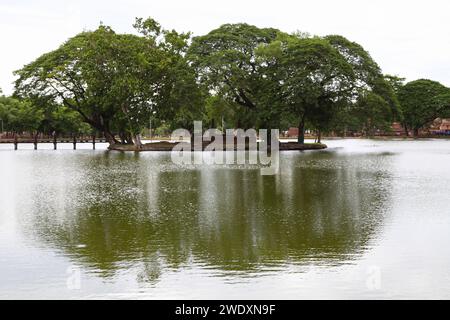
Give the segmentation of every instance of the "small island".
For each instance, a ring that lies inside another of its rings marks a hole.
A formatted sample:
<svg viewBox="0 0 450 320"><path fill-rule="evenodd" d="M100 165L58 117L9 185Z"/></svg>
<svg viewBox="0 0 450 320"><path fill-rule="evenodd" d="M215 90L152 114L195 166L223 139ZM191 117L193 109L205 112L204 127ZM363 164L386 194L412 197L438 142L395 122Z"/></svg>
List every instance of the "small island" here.
<svg viewBox="0 0 450 320"><path fill-rule="evenodd" d="M126 145L124 144L113 144L108 147L109 150L124 151L133 151L137 152L148 151L171 151L179 142L159 141L150 143L142 144L141 148L137 149L135 145L131 144ZM318 150L322 150L327 148L326 144L318 143L306 143L300 144L296 142L280 142L279 147L279 151L295 151ZM230 146L231 145L224 145L223 151L230 150ZM210 144L205 142L203 145L203 150ZM231 150L237 150L236 145L232 145ZM248 145L246 149L248 151Z"/></svg>

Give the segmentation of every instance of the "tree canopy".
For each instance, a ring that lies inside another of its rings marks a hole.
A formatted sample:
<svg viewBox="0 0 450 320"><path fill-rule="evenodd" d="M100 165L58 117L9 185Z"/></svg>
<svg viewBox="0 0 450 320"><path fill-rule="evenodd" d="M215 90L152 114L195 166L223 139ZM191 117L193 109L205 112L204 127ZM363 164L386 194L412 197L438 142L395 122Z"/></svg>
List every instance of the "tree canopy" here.
<svg viewBox="0 0 450 320"><path fill-rule="evenodd" d="M205 35L192 38L191 34L163 29L156 20L137 18L134 24L135 34L116 33L111 27L100 25L95 31L84 31L68 40L55 50L42 55L16 72L16 90L13 97L0 97L0 117L10 131L49 132L53 131L63 134L77 134L88 131L102 133L111 144L122 143L134 143L138 149L142 145L140 135L151 121L161 127L160 132L181 127L192 130L193 120L205 120L212 126L227 128L273 128L286 129L296 125L299 129L299 143L303 143L306 127L321 132L344 132L351 130L371 135L380 130L388 131L392 121L401 121L405 126L416 131L435 118L449 113L449 88L430 80L418 80L404 85L404 79L396 76L383 75L379 66L362 46L339 35L315 36L299 32L288 34L273 28L261 28L243 23L223 25Z"/></svg>
<svg viewBox="0 0 450 320"><path fill-rule="evenodd" d="M344 108L353 113L358 108L361 97L371 95L378 95L379 101L384 101L392 108L388 109L380 106L391 117L398 112L398 104L393 90L388 82L384 78L379 67L361 46L340 36L312 37L301 34L281 35L269 45L260 48L260 52L263 58L273 62L268 69L268 77L275 77L279 85L277 91L280 95L284 108L287 108L287 112L296 116L299 129L299 143L304 143L304 132L306 123L318 130L331 130L340 110Z"/></svg>
<svg viewBox="0 0 450 320"><path fill-rule="evenodd" d="M256 50L262 44L270 44L281 31L271 28L265 28L261 29L251 25L241 23L239 24L226 24L204 36L194 38L188 52L188 58L197 72L199 81L203 85L213 94L227 102L234 109L235 119L234 127L243 128L264 126L268 124L261 116L261 111L272 95L271 84L262 71L266 66L258 60Z"/></svg>
<svg viewBox="0 0 450 320"><path fill-rule="evenodd" d="M450 112L450 88L448 88L438 82L425 79L420 79L408 83L399 89L398 96L403 112L404 117L403 122L405 128L413 130L415 136L419 134L419 129L436 118L444 116Z"/></svg>
<svg viewBox="0 0 450 320"><path fill-rule="evenodd" d="M117 34L109 27L101 26L95 31L82 33L70 39L56 50L43 55L16 73L19 77L16 83L17 94L33 100L45 98L77 112L85 122L104 134L110 143L117 143L116 132L123 142L129 144L134 137L135 144L140 145L139 132L148 122L150 116L173 118L178 110L179 103L188 108L197 102L200 95L196 85L194 73L185 61L182 52L186 45L186 35L163 31L155 21L138 19L135 26L143 35Z"/></svg>

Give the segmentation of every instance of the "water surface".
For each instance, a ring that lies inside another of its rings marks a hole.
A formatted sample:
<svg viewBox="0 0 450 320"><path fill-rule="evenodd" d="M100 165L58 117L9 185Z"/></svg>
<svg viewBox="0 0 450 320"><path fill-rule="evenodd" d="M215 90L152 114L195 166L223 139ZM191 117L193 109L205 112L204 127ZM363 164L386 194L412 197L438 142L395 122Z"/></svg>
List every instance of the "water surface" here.
<svg viewBox="0 0 450 320"><path fill-rule="evenodd" d="M11 146L0 144L0 298L26 298L49 299L72 298L215 299L268 298L272 299L333 298L375 299L380 298L450 298L450 140L398 141L357 140L326 141L330 148L323 151L281 153L281 173L276 176L261 176L259 166L179 166L172 164L169 152L130 154L106 151L101 144L96 152L88 149L73 151L70 144L58 151L50 150L53 146L40 146L38 151L30 150L32 146L19 145L20 151L13 152Z"/></svg>

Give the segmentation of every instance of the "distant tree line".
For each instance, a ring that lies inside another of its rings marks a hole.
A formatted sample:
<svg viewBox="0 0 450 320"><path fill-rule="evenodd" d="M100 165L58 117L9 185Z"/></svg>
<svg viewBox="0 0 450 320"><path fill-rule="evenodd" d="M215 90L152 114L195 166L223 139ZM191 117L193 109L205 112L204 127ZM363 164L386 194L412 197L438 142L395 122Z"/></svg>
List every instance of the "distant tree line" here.
<svg viewBox="0 0 450 320"><path fill-rule="evenodd" d="M57 49L43 55L16 72L15 93L10 97L0 96L0 117L4 124L4 130L18 132L56 132L61 135L100 132L112 144L120 143L141 146L141 135L151 121L161 132L181 127L192 130L193 120L202 120L212 127L227 128L276 128L284 130L292 126L299 127L298 143L303 143L306 128L320 133L358 131L370 136L378 130L388 131L393 121L401 122L405 129L418 134L419 129L437 117L449 115L450 106L450 89L432 80L419 80L404 84L404 79L382 74L381 69L362 46L339 35L320 37L298 32L290 34L271 28L259 28L246 24L226 24L203 36L192 38L191 34L163 29L154 19L136 19L134 26L137 34L120 34L101 24L96 31L85 31L68 40Z"/></svg>

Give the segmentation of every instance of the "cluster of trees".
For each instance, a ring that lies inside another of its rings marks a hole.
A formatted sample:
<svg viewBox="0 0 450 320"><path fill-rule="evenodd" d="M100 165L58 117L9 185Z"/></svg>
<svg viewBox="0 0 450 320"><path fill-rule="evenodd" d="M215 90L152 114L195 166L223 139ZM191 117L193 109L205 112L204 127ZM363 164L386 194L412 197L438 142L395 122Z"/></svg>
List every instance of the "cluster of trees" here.
<svg viewBox="0 0 450 320"><path fill-rule="evenodd" d="M16 97L8 97L0 95L0 118L2 131L13 132L45 133L49 134L57 132L63 135L75 135L92 133L90 126L82 121L78 113L66 107L47 102L43 105L38 104L38 101L34 101L27 99L20 99Z"/></svg>
<svg viewBox="0 0 450 320"><path fill-rule="evenodd" d="M422 80L404 85L401 78L383 75L380 68L363 47L338 35L320 37L302 33L287 34L272 28L259 28L246 24L226 24L203 36L191 38L191 34L164 29L151 18L135 20L136 34L119 34L102 24L97 30L83 32L70 39L56 50L45 54L16 72L16 89L13 97L2 97L0 101L0 118L6 118L9 130L22 131L36 131L55 130L60 133L92 130L102 133L110 143L134 143L137 147L141 146L140 134L148 126L150 119L164 131L181 127L192 130L193 120L204 120L213 127L228 128L274 128L285 129L292 126L299 127L299 143L303 143L306 127L321 132L359 131L371 135L377 130L387 130L393 121L402 121L405 127L415 130L447 111L449 107L449 89L435 82Z"/></svg>
<svg viewBox="0 0 450 320"><path fill-rule="evenodd" d="M234 112L235 121L239 127L281 128L295 124L299 129L299 143L304 143L304 133L306 126L321 131L333 130L337 123L343 123L346 116L356 114L362 110L375 120L371 113L378 113L378 107L370 113L365 104L372 104L372 100L383 101L383 115L390 120L399 114L399 106L393 89L383 76L380 69L367 52L359 45L339 36L315 37L298 33L289 35L274 29L260 29L245 24L223 25L202 37L194 38L189 51L190 59L198 74L201 83L205 85L220 98L219 102L228 104ZM380 123L368 120L368 126L380 125ZM361 127L365 127L367 123L360 123Z"/></svg>
<svg viewBox="0 0 450 320"><path fill-rule="evenodd" d="M95 130L102 133L110 143L135 143L140 146L140 132L147 126L150 117L155 116L161 120L168 119L181 126L183 121L189 123L197 108L201 107L202 94L196 82L195 74L185 58L185 53L188 47L189 34L180 34L174 31L163 30L155 21L138 19L134 25L141 35L117 34L110 27L101 26L93 32L83 32L70 39L56 50L43 55L17 72L16 95L24 99L35 101L43 101L63 107L76 112L84 123L88 124Z"/></svg>
<svg viewBox="0 0 450 320"><path fill-rule="evenodd" d="M424 79L414 81L410 82L405 85L399 87L397 91L398 97L402 107L403 113L402 123L407 134L412 129L414 136L418 136L420 129L435 119L439 117L443 118L450 117L450 89L446 87L438 82Z"/></svg>

